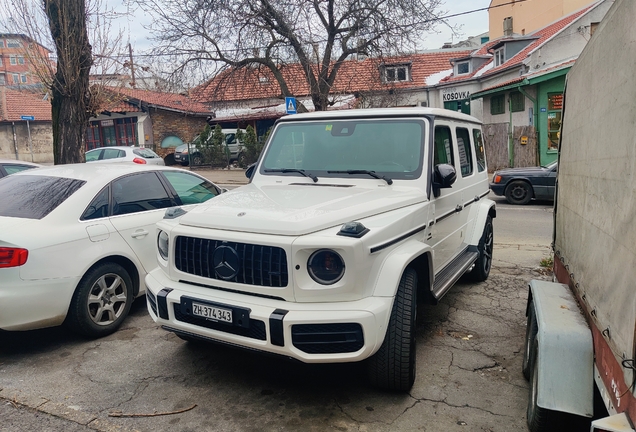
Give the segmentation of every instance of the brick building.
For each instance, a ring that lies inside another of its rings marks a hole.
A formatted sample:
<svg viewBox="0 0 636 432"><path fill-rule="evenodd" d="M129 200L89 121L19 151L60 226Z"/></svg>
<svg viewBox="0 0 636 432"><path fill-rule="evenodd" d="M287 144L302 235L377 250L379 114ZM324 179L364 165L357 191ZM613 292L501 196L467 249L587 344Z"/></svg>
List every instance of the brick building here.
<svg viewBox="0 0 636 432"><path fill-rule="evenodd" d="M51 62L52 68L54 64L50 58L51 51L46 48L25 35L19 34L6 34L0 34L0 86L6 85L19 86L30 85L40 82L34 67L35 64L41 63L42 60Z"/></svg>

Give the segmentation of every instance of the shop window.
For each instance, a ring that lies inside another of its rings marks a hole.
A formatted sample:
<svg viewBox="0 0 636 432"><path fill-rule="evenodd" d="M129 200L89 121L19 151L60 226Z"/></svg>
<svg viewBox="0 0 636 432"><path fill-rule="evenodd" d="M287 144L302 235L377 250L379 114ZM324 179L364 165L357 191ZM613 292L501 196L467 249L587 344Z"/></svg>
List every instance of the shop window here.
<svg viewBox="0 0 636 432"><path fill-rule="evenodd" d="M91 150L96 148L101 147L99 127L99 122L91 122L87 129L86 142L86 151Z"/></svg>
<svg viewBox="0 0 636 432"><path fill-rule="evenodd" d="M548 151L556 151L558 148L562 115L563 99L563 94L559 93L548 94L548 107L547 111L548 117L548 140L547 147Z"/></svg>
<svg viewBox="0 0 636 432"><path fill-rule="evenodd" d="M492 96L490 99L490 109L491 115L505 114L505 95L498 95L496 96Z"/></svg>
<svg viewBox="0 0 636 432"><path fill-rule="evenodd" d="M521 112L525 110L525 97L521 92L517 91L510 93L511 109L512 112Z"/></svg>
<svg viewBox="0 0 636 432"><path fill-rule="evenodd" d="M117 145L124 146L133 146L137 145L138 141L137 132L137 117L128 117L115 120Z"/></svg>

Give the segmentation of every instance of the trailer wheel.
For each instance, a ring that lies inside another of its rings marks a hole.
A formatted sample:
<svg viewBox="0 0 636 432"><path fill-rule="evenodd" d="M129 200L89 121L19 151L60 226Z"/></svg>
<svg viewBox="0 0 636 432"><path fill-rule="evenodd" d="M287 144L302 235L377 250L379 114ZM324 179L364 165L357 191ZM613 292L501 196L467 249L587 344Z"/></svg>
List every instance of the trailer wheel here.
<svg viewBox="0 0 636 432"><path fill-rule="evenodd" d="M534 305L533 301L530 301L528 308L527 326L526 331L525 343L522 370L523 375L527 380L531 380L531 358L533 358L534 352L534 347L536 336L538 332L538 327Z"/></svg>
<svg viewBox="0 0 636 432"><path fill-rule="evenodd" d="M371 383L380 389L396 391L406 391L410 390L415 380L416 368L416 307L417 272L411 268L407 268L402 275L393 305L387 329L385 338L380 348L368 361L368 373Z"/></svg>

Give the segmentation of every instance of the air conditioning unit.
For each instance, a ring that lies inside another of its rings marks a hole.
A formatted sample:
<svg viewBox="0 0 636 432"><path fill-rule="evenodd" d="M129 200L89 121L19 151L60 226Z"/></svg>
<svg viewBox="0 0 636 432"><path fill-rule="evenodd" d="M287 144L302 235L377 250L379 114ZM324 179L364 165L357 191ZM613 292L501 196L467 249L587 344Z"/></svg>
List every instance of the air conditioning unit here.
<svg viewBox="0 0 636 432"><path fill-rule="evenodd" d="M418 105L421 107L428 107L428 101L420 101Z"/></svg>

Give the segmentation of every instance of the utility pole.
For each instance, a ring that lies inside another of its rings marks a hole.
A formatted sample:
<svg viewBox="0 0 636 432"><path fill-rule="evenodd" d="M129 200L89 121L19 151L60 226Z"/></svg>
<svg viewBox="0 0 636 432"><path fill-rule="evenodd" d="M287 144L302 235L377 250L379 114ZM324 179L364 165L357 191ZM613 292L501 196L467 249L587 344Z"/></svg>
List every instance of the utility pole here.
<svg viewBox="0 0 636 432"><path fill-rule="evenodd" d="M129 49L130 65L131 73L131 77L132 79L131 84L132 88L135 88L136 87L135 80L135 70L133 61L132 48L130 42L128 45Z"/></svg>

